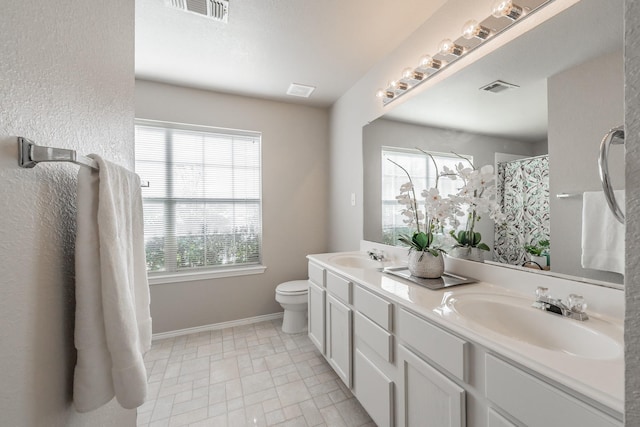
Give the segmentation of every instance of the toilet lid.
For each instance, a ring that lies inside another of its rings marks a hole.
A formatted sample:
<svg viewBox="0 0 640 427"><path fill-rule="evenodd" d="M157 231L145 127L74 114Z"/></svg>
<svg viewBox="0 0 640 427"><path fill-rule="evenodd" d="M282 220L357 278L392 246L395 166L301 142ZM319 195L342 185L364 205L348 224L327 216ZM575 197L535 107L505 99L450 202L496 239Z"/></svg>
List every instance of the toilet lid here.
<svg viewBox="0 0 640 427"><path fill-rule="evenodd" d="M281 294L303 294L308 292L308 284L306 280L297 280L293 281L285 282L277 286L276 291Z"/></svg>

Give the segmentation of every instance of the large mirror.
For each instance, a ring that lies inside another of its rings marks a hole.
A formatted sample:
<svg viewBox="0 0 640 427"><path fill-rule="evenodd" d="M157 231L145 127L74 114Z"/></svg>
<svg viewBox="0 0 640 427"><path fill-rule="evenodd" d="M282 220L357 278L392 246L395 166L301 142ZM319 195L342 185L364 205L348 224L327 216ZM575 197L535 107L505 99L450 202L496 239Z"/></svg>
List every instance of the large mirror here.
<svg viewBox="0 0 640 427"><path fill-rule="evenodd" d="M548 273L622 285L623 277L615 261L594 266L587 259L591 251L624 260L624 238L618 246L601 240L616 234L616 227L604 213L583 205L594 193L602 190L597 163L600 141L608 130L622 124L624 115L623 30L623 0L581 0L564 11L404 103L391 107L386 115L363 127L364 187L364 239L394 245L394 238L388 229L390 210L401 210L393 201L393 190L383 176L389 154L410 157L418 152L416 148L445 157L453 152L470 157L476 166L492 165L496 168L500 202L509 213L509 222L496 229L492 220L483 217L477 228L492 251L485 259L512 265L522 265L524 245L550 239ZM609 165L615 189L624 190L624 146L615 144L610 151ZM497 80L517 86L494 92L479 89ZM506 197L507 191L520 192L515 196ZM597 251L608 245L607 251Z"/></svg>

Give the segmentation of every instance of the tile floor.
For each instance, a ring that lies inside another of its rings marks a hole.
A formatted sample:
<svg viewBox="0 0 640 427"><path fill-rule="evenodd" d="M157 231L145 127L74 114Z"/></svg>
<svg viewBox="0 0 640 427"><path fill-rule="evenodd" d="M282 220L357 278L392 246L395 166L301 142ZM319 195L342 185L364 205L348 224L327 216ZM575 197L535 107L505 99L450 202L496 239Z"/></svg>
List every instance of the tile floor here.
<svg viewBox="0 0 640 427"><path fill-rule="evenodd" d="M371 419L307 337L306 333L290 335L281 332L281 319L242 326L155 341L145 357L149 382L147 402L139 408L137 425L141 427L178 426L221 426L279 426L376 427Z"/></svg>

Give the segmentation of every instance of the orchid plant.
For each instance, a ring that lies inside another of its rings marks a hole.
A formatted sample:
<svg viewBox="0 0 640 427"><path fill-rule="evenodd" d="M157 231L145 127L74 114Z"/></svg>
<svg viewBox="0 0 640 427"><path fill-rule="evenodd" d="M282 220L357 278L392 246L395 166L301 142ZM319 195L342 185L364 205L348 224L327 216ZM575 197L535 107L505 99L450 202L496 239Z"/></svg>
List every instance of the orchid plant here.
<svg viewBox="0 0 640 427"><path fill-rule="evenodd" d="M493 183L494 179L494 168L490 165L485 165L479 169L475 168L472 162L465 158L457 155L470 165L466 166L463 162L458 163L454 170L444 166L440 176L455 180L460 180L462 184L457 193L449 196L456 216L467 216L466 229L458 231L451 229L450 234L457 243L455 247L477 248L486 251L490 250L489 246L481 242L481 233L474 230L476 224L484 214L489 214L490 218L499 223L504 223L504 216L495 201L496 187Z"/></svg>
<svg viewBox="0 0 640 427"><path fill-rule="evenodd" d="M438 173L436 173L436 187L421 191L421 196L425 199L424 206L424 211L419 207L412 179L408 171L395 161L387 159L404 171L409 181L401 186L399 195L395 199L404 207L402 211L403 221L408 227L415 227L413 234L402 234L398 240L408 246L412 250L429 253L435 257L445 250L435 244L434 237L435 232L442 229L447 221L453 219L453 204L451 200L441 197L438 188ZM437 168L437 164L431 155L423 151L433 161Z"/></svg>

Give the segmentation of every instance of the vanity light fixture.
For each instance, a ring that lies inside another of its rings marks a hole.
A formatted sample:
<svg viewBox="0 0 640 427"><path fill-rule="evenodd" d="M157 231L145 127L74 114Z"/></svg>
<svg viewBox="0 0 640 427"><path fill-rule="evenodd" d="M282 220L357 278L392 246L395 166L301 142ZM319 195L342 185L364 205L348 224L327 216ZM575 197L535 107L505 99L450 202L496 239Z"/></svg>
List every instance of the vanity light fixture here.
<svg viewBox="0 0 640 427"><path fill-rule="evenodd" d="M470 40L474 38L477 38L481 40L486 40L491 34L491 30L488 28L479 24L476 20L468 20L464 25L462 29L462 35L465 39Z"/></svg>
<svg viewBox="0 0 640 427"><path fill-rule="evenodd" d="M445 66L456 61L461 57L472 51L505 30L550 3L555 0L527 0L526 8L514 4L512 0L498 0L493 3L490 16L480 22L471 19L465 23L462 29L462 36L455 40L445 39L440 42L437 53L433 57L429 55L422 56L416 68L405 68L402 72L401 79L390 81L384 89L379 89L376 93L376 97L381 98L384 106L416 87L436 74ZM495 20L503 17L509 18L509 20Z"/></svg>
<svg viewBox="0 0 640 427"><path fill-rule="evenodd" d="M424 56L420 58L418 68L423 69L431 69L438 70L444 65L442 61L435 59L428 55L424 55Z"/></svg>
<svg viewBox="0 0 640 427"><path fill-rule="evenodd" d="M376 97L378 98L382 98L393 99L395 95L394 92L387 90L382 89L378 89L378 90L376 93Z"/></svg>
<svg viewBox="0 0 640 427"><path fill-rule="evenodd" d="M458 57L462 56L464 52L464 47L459 45L455 43L449 39L445 39L440 42L438 49L439 53L443 55L452 55Z"/></svg>
<svg viewBox="0 0 640 427"><path fill-rule="evenodd" d="M418 71L415 70L411 68L405 68L402 73L403 78L406 79L422 81L425 77L425 73Z"/></svg>
<svg viewBox="0 0 640 427"><path fill-rule="evenodd" d="M519 6L514 4L512 0L498 0L494 2L492 9L492 15L497 18L506 17L514 21L520 18L524 12L523 8Z"/></svg>

